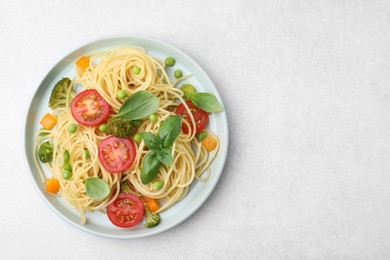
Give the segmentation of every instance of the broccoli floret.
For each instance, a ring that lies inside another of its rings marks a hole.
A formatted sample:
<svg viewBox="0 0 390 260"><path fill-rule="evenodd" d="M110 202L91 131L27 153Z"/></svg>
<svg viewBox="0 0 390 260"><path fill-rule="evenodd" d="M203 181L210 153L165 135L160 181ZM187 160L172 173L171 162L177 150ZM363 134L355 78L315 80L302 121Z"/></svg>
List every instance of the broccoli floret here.
<svg viewBox="0 0 390 260"><path fill-rule="evenodd" d="M66 78L63 78L55 84L54 88L52 89L51 94L49 101L49 107L54 110L55 109L59 107L64 107L66 104L67 96L69 89L71 85L71 81L70 79L65 77ZM70 96L73 97L73 95Z"/></svg>
<svg viewBox="0 0 390 260"><path fill-rule="evenodd" d="M144 206L146 214L146 220L144 224L145 227L149 228L154 227L158 225L161 219L160 215L158 214L153 214L149 208L147 204L144 204Z"/></svg>
<svg viewBox="0 0 390 260"><path fill-rule="evenodd" d="M126 182L122 182L120 185L120 190L121 192L130 193L131 191L130 187L129 186Z"/></svg>
<svg viewBox="0 0 390 260"><path fill-rule="evenodd" d="M132 124L131 120L124 119L117 117L111 117L107 123L107 129L106 134L111 135L121 138L126 138L133 134L135 130Z"/></svg>
<svg viewBox="0 0 390 260"><path fill-rule="evenodd" d="M190 100L191 96L196 93L194 86L193 86L190 84L183 84L180 88L180 90L182 90L184 94L183 97L186 100Z"/></svg>
<svg viewBox="0 0 390 260"><path fill-rule="evenodd" d="M49 141L45 141L47 142L42 143L39 148L38 151L38 156L41 162L46 163L51 161L53 157L53 148L50 142Z"/></svg>

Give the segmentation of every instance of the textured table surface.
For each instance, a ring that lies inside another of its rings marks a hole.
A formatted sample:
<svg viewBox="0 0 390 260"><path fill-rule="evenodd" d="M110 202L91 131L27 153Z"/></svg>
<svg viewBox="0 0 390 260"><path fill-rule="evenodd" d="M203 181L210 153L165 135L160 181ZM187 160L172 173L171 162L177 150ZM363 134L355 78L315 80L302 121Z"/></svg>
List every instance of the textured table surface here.
<svg viewBox="0 0 390 260"><path fill-rule="evenodd" d="M236 259L390 259L390 3L386 1L297 1L204 1L155 0L147 1L48 1L1 0L0 5L0 63L1 169L0 259ZM64 222L52 212L40 198L31 181L24 157L22 134L27 107L37 83L55 62L75 46L106 35L131 34L160 39L188 53L207 71L221 93L229 119L230 137L229 155L220 181L206 203L191 217L173 229L152 237L123 241L100 238L81 232Z"/></svg>

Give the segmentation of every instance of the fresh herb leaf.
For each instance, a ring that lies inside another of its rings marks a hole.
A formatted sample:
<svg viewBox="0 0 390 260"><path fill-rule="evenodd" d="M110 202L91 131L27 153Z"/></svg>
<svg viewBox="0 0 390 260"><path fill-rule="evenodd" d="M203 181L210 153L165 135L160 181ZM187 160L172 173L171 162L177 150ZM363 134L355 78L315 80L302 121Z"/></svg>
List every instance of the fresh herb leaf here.
<svg viewBox="0 0 390 260"><path fill-rule="evenodd" d="M135 120L142 119L157 111L159 107L160 100L152 94L146 91L138 91L127 98L120 108L116 116L124 119Z"/></svg>
<svg viewBox="0 0 390 260"><path fill-rule="evenodd" d="M220 112L223 110L222 106L219 102L215 96L208 93L203 92L199 92L191 95L191 100L194 105L209 113L214 112Z"/></svg>
<svg viewBox="0 0 390 260"><path fill-rule="evenodd" d="M103 180L99 178L93 177L95 178L88 178L85 180L86 192L89 197L94 200L101 200L105 198L109 195L110 191L108 184Z"/></svg>
<svg viewBox="0 0 390 260"><path fill-rule="evenodd" d="M172 158L171 151L169 148L175 141L177 137L180 133L182 124L180 115L176 115L171 117L162 123L159 128L157 136L151 133L143 132L142 135L144 141L147 147L151 150L144 158L142 162L141 169L141 180L143 184L148 184L156 177L159 170L163 163L164 165L170 166L172 162Z"/></svg>
<svg viewBox="0 0 390 260"><path fill-rule="evenodd" d="M181 119L182 120L180 115L176 115L171 117L165 121L161 124L157 135L161 140L162 144L164 147L168 147L172 145L180 133L182 125Z"/></svg>
<svg viewBox="0 0 390 260"><path fill-rule="evenodd" d="M158 171L162 164L161 163L157 158L158 156L158 152L156 151L151 151L145 156L142 162L141 169L141 180L143 184L147 184L151 182L157 175Z"/></svg>
<svg viewBox="0 0 390 260"><path fill-rule="evenodd" d="M143 132L142 135L142 137L147 147L151 150L158 150L162 148L161 140L155 135L151 133L147 132Z"/></svg>
<svg viewBox="0 0 390 260"><path fill-rule="evenodd" d="M157 159L162 163L166 165L166 166L170 166L172 162L173 159L171 154L171 150L168 148L162 148L158 153Z"/></svg>

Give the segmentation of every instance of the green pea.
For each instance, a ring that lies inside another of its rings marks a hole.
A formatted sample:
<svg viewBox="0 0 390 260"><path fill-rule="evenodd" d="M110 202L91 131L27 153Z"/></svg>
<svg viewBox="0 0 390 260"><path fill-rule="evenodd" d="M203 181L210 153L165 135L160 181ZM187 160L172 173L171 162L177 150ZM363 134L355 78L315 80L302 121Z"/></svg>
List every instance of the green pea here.
<svg viewBox="0 0 390 260"><path fill-rule="evenodd" d="M71 134L76 132L78 127L78 125L76 124L69 124L68 128L67 129L70 134L71 132Z"/></svg>
<svg viewBox="0 0 390 260"><path fill-rule="evenodd" d="M116 94L117 98L122 99L126 97L127 95L126 91L122 89L120 90L118 90Z"/></svg>
<svg viewBox="0 0 390 260"><path fill-rule="evenodd" d="M132 69L133 73L137 75L139 75L141 72L141 68L137 66L133 66Z"/></svg>
<svg viewBox="0 0 390 260"><path fill-rule="evenodd" d="M174 66L175 62L176 62L174 58L172 57L167 57L165 60L165 65L170 67L173 66Z"/></svg>
<svg viewBox="0 0 390 260"><path fill-rule="evenodd" d="M70 161L70 155L68 151L69 150L65 150L63 157L64 162L67 163Z"/></svg>
<svg viewBox="0 0 390 260"><path fill-rule="evenodd" d="M83 150L85 151L85 155L86 159L89 159L91 156L88 150L87 149Z"/></svg>
<svg viewBox="0 0 390 260"><path fill-rule="evenodd" d="M99 131L102 132L106 132L107 130L107 124L103 124L99 126Z"/></svg>
<svg viewBox="0 0 390 260"><path fill-rule="evenodd" d="M142 135L140 133L136 133L134 136L134 140L137 142L141 142L142 138Z"/></svg>
<svg viewBox="0 0 390 260"><path fill-rule="evenodd" d="M142 123L142 121L140 120L133 120L132 123L132 125L136 126L134 127L139 127Z"/></svg>
<svg viewBox="0 0 390 260"><path fill-rule="evenodd" d="M158 117L154 114L153 114L149 115L150 122L151 120L154 124L155 123L158 121Z"/></svg>
<svg viewBox="0 0 390 260"><path fill-rule="evenodd" d="M174 77L177 78L181 78L183 76L182 71L178 69L179 70L175 70L174 73Z"/></svg>
<svg viewBox="0 0 390 260"><path fill-rule="evenodd" d="M197 135L199 136L197 136L199 141L202 141L207 135L207 133L206 132L202 132Z"/></svg>
<svg viewBox="0 0 390 260"><path fill-rule="evenodd" d="M162 188L163 184L160 180L156 180L158 181L153 182L152 186L153 190L160 190Z"/></svg>
<svg viewBox="0 0 390 260"><path fill-rule="evenodd" d="M38 135L41 137L48 135L50 133L44 132L42 132ZM45 130L46 130L43 126L41 129L40 127L40 131Z"/></svg>
<svg viewBox="0 0 390 260"><path fill-rule="evenodd" d="M68 162L64 164L64 169L69 171L72 172L72 167L70 163Z"/></svg>
<svg viewBox="0 0 390 260"><path fill-rule="evenodd" d="M62 172L62 176L65 180L69 180L72 176L72 173L71 172L67 170L63 170Z"/></svg>

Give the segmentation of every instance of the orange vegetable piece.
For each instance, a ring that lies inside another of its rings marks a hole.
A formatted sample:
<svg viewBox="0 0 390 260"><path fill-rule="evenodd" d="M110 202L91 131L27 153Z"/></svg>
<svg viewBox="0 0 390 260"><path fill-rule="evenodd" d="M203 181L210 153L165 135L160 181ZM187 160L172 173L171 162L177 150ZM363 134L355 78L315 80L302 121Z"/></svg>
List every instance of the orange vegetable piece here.
<svg viewBox="0 0 390 260"><path fill-rule="evenodd" d="M57 193L59 191L60 185L58 180L53 178L54 179L47 179L46 184L46 191L52 193Z"/></svg>
<svg viewBox="0 0 390 260"><path fill-rule="evenodd" d="M53 115L49 113L48 113L41 119L40 124L47 130L49 130L53 128L57 122L57 118Z"/></svg>
<svg viewBox="0 0 390 260"><path fill-rule="evenodd" d="M205 149L209 152L210 152L216 147L217 143L217 142L213 137L208 135L209 136L207 136L202 140L202 144Z"/></svg>
<svg viewBox="0 0 390 260"><path fill-rule="evenodd" d="M160 207L159 206L158 200L156 199L145 197L146 200L149 208L153 213L157 211Z"/></svg>
<svg viewBox="0 0 390 260"><path fill-rule="evenodd" d="M83 72L85 72L88 67L89 67L90 63L90 61L88 57L84 56L83 56L76 61L76 64L79 69Z"/></svg>

